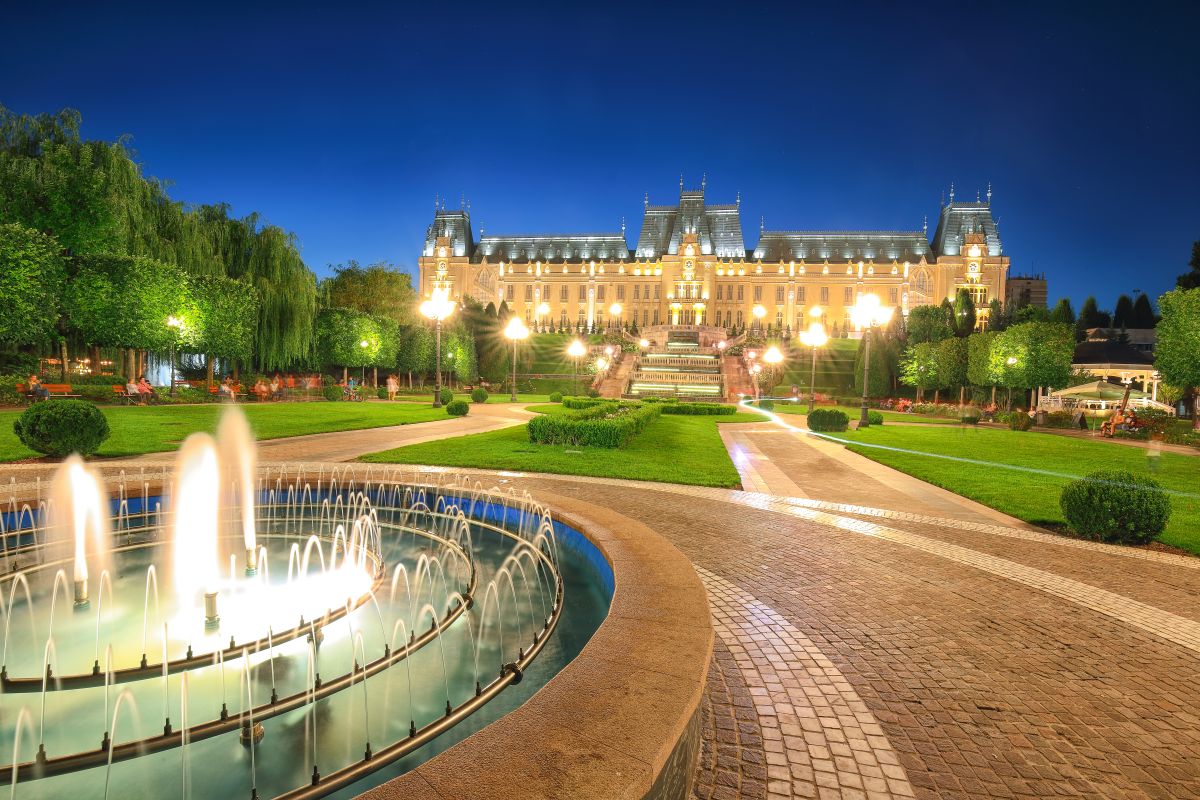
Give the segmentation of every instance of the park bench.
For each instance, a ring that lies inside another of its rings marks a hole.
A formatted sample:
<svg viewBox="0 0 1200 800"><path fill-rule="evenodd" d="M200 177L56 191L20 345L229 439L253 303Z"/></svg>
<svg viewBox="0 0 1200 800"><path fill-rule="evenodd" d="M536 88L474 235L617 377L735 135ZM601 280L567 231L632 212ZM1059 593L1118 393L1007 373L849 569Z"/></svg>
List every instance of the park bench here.
<svg viewBox="0 0 1200 800"><path fill-rule="evenodd" d="M42 387L48 391L51 399L79 399L81 395L71 393L72 384L42 383ZM17 389L24 397L26 401L30 403L36 401L37 397L30 391L27 384L18 384Z"/></svg>
<svg viewBox="0 0 1200 800"><path fill-rule="evenodd" d="M127 391L125 385L112 385L111 387L114 394L123 404L131 404L140 403L141 399L140 392L131 393Z"/></svg>
<svg viewBox="0 0 1200 800"><path fill-rule="evenodd" d="M240 383L235 383L233 386L233 398L236 402L237 397L245 397L245 392ZM214 395L223 396L222 386L219 384L215 384L208 389L210 394Z"/></svg>

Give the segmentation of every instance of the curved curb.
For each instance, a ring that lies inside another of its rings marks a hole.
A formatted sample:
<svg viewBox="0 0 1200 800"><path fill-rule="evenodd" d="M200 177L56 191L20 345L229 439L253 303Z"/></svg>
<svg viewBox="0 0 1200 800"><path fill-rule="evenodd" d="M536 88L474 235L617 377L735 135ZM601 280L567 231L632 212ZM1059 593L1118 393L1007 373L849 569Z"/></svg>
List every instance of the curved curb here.
<svg viewBox="0 0 1200 800"><path fill-rule="evenodd" d="M616 587L609 614L579 655L523 705L413 770L359 796L365 800L532 798L685 798L689 793L699 741L699 713L713 647L713 629L705 588L687 557L652 529L615 511L572 498L538 491L537 497L558 519L586 535L612 565Z"/></svg>

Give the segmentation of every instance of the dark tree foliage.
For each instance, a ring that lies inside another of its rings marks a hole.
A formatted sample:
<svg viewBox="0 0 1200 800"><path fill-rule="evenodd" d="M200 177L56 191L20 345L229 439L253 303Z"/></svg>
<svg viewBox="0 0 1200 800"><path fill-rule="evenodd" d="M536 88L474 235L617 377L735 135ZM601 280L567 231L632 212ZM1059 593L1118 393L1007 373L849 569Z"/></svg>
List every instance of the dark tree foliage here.
<svg viewBox="0 0 1200 800"><path fill-rule="evenodd" d="M960 288L957 293L952 308L952 316L951 321L956 337L965 338L974 331L976 323L976 310L974 302L967 289Z"/></svg>
<svg viewBox="0 0 1200 800"><path fill-rule="evenodd" d="M1188 289L1200 288L1200 241L1193 242L1191 257L1189 261L1190 271L1179 276L1177 280L1177 288Z"/></svg>
<svg viewBox="0 0 1200 800"><path fill-rule="evenodd" d="M931 305L913 308L908 316L906 329L908 344L915 344L940 341L953 335L953 330L949 314L944 306Z"/></svg>
<svg viewBox="0 0 1200 800"><path fill-rule="evenodd" d="M417 324L416 313L417 300L410 275L397 266L381 262L364 267L352 260L345 265L333 265L334 276L321 281L322 303L329 307L351 308L377 316L390 318L400 325Z"/></svg>
<svg viewBox="0 0 1200 800"><path fill-rule="evenodd" d="M60 299L65 277L65 269L58 242L52 237L18 224L2 224L0 228L0 343L18 345L45 341L52 336L58 316Z"/></svg>
<svg viewBox="0 0 1200 800"><path fill-rule="evenodd" d="M1062 298L1049 313L1049 321L1061 324L1070 325L1074 325L1076 321L1076 317L1074 311L1068 298Z"/></svg>
<svg viewBox="0 0 1200 800"><path fill-rule="evenodd" d="M1155 327L1158 320L1148 296L1144 293L1140 293L1134 303L1129 327L1146 329Z"/></svg>
<svg viewBox="0 0 1200 800"><path fill-rule="evenodd" d="M1128 295L1122 294L1118 299L1115 306L1112 319L1112 327L1125 328L1133 327L1133 301Z"/></svg>

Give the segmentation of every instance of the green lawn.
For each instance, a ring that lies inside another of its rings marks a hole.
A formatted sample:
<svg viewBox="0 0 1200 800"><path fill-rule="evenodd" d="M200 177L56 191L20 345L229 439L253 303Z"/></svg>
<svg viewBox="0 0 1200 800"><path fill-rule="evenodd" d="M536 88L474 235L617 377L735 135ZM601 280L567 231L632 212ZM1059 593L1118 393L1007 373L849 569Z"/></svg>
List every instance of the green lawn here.
<svg viewBox="0 0 1200 800"><path fill-rule="evenodd" d="M359 403L304 402L300 403L243 404L239 407L245 412L257 439L261 440L308 434L415 423L447 418L445 410L414 403ZM102 456L125 456L173 450L188 434L198 431L214 431L224 406L219 404L147 407L100 407L110 423L111 434L97 455ZM12 421L20 414L20 410L0 410L0 462L38 456L21 444L12 430Z"/></svg>
<svg viewBox="0 0 1200 800"><path fill-rule="evenodd" d="M556 473L722 487L740 487L739 475L728 455L717 431L717 423L762 421L762 416L741 411L732 417L698 416L660 416L625 447L616 449L539 445L531 443L524 425L491 432L408 446L364 456L364 461ZM565 413L561 405L543 405L529 408L542 413Z"/></svg>
<svg viewBox="0 0 1200 800"><path fill-rule="evenodd" d="M817 353L816 392L841 396L851 394L854 383L854 362L858 347L858 339L831 339ZM784 374L776 393L788 393L792 385L798 386L802 392L807 393L810 385L811 371L811 350L800 345L795 339L796 345L790 351Z"/></svg>
<svg viewBox="0 0 1200 800"><path fill-rule="evenodd" d="M573 334L544 333L531 335L524 346L531 349L533 356L532 364L527 371L532 374L552 374L571 375L573 370L573 360L567 355L566 351L572 339L579 338L586 344L600 344L603 340L603 336L598 334L577 336Z"/></svg>
<svg viewBox="0 0 1200 800"><path fill-rule="evenodd" d="M1048 434L987 428L883 425L829 436L847 442L849 449L881 463L1034 524L1065 522L1059 507L1060 491L1070 480L1100 469L1124 469L1141 476L1150 474L1145 450L1112 443L1094 442ZM1200 553L1200 457L1163 452L1156 480L1170 492L1173 509L1168 528L1160 538L1164 543ZM865 445L877 445L898 450L881 449ZM969 461L949 460L940 455Z"/></svg>
<svg viewBox="0 0 1200 800"><path fill-rule="evenodd" d="M885 422L900 422L912 424L959 425L959 421L945 417L928 416L884 410L877 410L883 417ZM777 401L773 410L777 413L807 415L807 401L802 399L800 403L783 402ZM851 421L858 420L860 408L855 407L844 407L838 407L847 414ZM829 408L829 406L818 406L822 408Z"/></svg>

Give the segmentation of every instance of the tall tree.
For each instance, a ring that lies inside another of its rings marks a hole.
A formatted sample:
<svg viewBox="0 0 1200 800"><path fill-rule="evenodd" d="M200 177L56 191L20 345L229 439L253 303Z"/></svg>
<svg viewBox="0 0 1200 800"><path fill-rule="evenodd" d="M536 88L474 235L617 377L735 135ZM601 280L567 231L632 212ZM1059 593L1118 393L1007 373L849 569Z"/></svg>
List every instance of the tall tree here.
<svg viewBox="0 0 1200 800"><path fill-rule="evenodd" d="M1121 294L1116 303L1113 314L1112 322L1112 326L1118 328L1125 328L1132 327L1133 309L1133 301L1127 294Z"/></svg>
<svg viewBox="0 0 1200 800"><path fill-rule="evenodd" d="M1134 328L1145 329L1154 328L1157 323L1157 317L1150 302L1148 295L1144 293L1140 293L1134 303L1129 327Z"/></svg>
<svg viewBox="0 0 1200 800"><path fill-rule="evenodd" d="M917 389L919 400L923 399L924 392L929 389L937 389L940 385L940 380L937 374L937 342L920 342L907 346L900 362L901 382Z"/></svg>
<svg viewBox="0 0 1200 800"><path fill-rule="evenodd" d="M1200 288L1188 289L1175 289L1161 296L1158 302L1162 317L1157 327L1157 340L1155 365L1166 383L1176 386L1190 388L1193 400L1193 430L1200 430Z"/></svg>
<svg viewBox="0 0 1200 800"><path fill-rule="evenodd" d="M959 388L959 402L962 403L964 389L967 382L968 364L968 342L967 338L953 337L938 342L935 358L936 366L935 370L939 388L949 390Z"/></svg>
<svg viewBox="0 0 1200 800"><path fill-rule="evenodd" d="M1076 317L1069 299L1064 297L1056 304L1049 314L1049 321L1055 323L1073 326L1076 322Z"/></svg>
<svg viewBox="0 0 1200 800"><path fill-rule="evenodd" d="M258 310L257 292L246 283L217 275L189 276L187 281L188 291L194 315L185 311L182 317L184 329L183 346L205 355L210 386L214 376L214 357L247 362L252 358Z"/></svg>
<svg viewBox="0 0 1200 800"><path fill-rule="evenodd" d="M1092 328L1101 327L1102 318L1095 297L1089 295L1081 308L1075 324L1076 341L1083 342L1087 337L1087 330Z"/></svg>
<svg viewBox="0 0 1200 800"><path fill-rule="evenodd" d="M992 344L999 332L989 330L972 334L968 339L968 350L967 381L972 385L980 387L992 387L992 397L990 401L994 402L996 380L991 369L990 358Z"/></svg>
<svg viewBox="0 0 1200 800"><path fill-rule="evenodd" d="M60 245L53 237L18 224L0 224L0 343L20 345L42 342L52 337L58 317L60 296L64 285L65 271Z"/></svg>
<svg viewBox="0 0 1200 800"><path fill-rule="evenodd" d="M871 335L871 362L869 372L869 380L868 397L885 397L890 393L890 375L892 368L889 358L889 343L886 339L884 331L873 327L860 340L854 364L854 393L861 396L863 384L862 380L864 351L867 335ZM783 377L781 372L778 377Z"/></svg>
<svg viewBox="0 0 1200 800"><path fill-rule="evenodd" d="M1061 388L1069 384L1075 344L1073 331L1069 326L1047 322L1028 322L1015 325L1000 333L992 341L989 357L989 369L998 384L1010 388L1031 389L1037 387Z"/></svg>
<svg viewBox="0 0 1200 800"><path fill-rule="evenodd" d="M399 326L415 323L417 299L410 275L397 266L381 262L364 267L352 260L345 265L333 266L334 275L321 282L322 301L329 306L356 309L376 316L392 318Z"/></svg>
<svg viewBox="0 0 1200 800"><path fill-rule="evenodd" d="M1189 263L1190 271L1179 276L1177 280L1177 288L1188 289L1200 288L1200 241L1193 242L1191 257Z"/></svg>
<svg viewBox="0 0 1200 800"><path fill-rule="evenodd" d="M951 321L956 337L965 338L974 331L976 324L976 310L974 302L968 290L964 288L960 288L957 293L953 304Z"/></svg>
<svg viewBox="0 0 1200 800"><path fill-rule="evenodd" d="M1003 306L998 298L992 298L989 303L988 312L987 326L989 330L998 331L1003 330L1008 324L1007 315Z"/></svg>
<svg viewBox="0 0 1200 800"><path fill-rule="evenodd" d="M909 344L917 344L925 342L937 342L954 334L948 314L942 306L936 305L924 305L912 309L908 316L906 329L907 333L907 340Z"/></svg>

